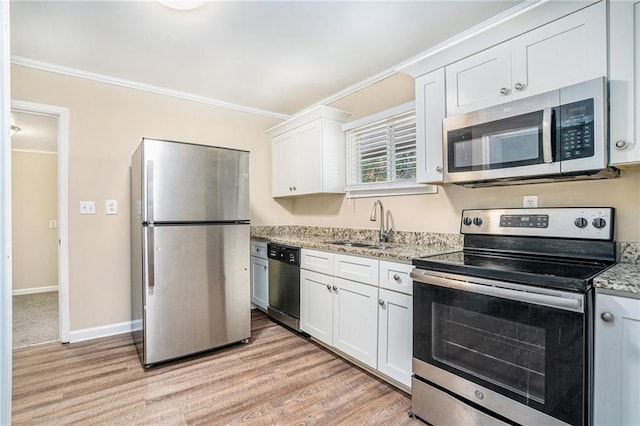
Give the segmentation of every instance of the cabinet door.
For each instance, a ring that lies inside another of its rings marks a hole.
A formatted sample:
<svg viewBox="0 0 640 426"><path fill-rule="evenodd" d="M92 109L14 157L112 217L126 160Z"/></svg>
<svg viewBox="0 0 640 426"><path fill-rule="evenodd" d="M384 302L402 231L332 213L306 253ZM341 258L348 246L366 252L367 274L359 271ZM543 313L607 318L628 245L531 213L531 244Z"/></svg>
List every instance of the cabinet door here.
<svg viewBox="0 0 640 426"><path fill-rule="evenodd" d="M251 265L250 269L251 275L251 302L257 306L266 310L268 307L268 260L256 257L257 256L251 256Z"/></svg>
<svg viewBox="0 0 640 426"><path fill-rule="evenodd" d="M418 183L441 183L443 179L443 138L442 121L445 117L445 72L442 68L415 79L416 97L416 178Z"/></svg>
<svg viewBox="0 0 640 426"><path fill-rule="evenodd" d="M512 84L513 98L516 99L533 95L599 77L607 76L606 17L606 6L604 1L517 37L511 43Z"/></svg>
<svg viewBox="0 0 640 426"><path fill-rule="evenodd" d="M320 341L328 345L333 345L333 296L334 292L333 287L333 277L310 271L305 270L301 270L300 274L301 286L300 326L302 330Z"/></svg>
<svg viewBox="0 0 640 426"><path fill-rule="evenodd" d="M511 79L510 52L508 42L496 46L454 63L446 67L446 115L451 116L504 102L511 100Z"/></svg>
<svg viewBox="0 0 640 426"><path fill-rule="evenodd" d="M293 189L296 185L297 161L297 147L293 131L278 136L272 140L272 196L276 197L293 195Z"/></svg>
<svg viewBox="0 0 640 426"><path fill-rule="evenodd" d="M334 294L333 327L333 346L336 348L371 367L376 368L377 360L377 302L378 288L376 287L339 278L334 278L334 282L337 288Z"/></svg>
<svg viewBox="0 0 640 426"><path fill-rule="evenodd" d="M596 294L595 337L594 425L637 425L640 417L640 300L607 295Z"/></svg>
<svg viewBox="0 0 640 426"><path fill-rule="evenodd" d="M323 158L322 147L322 123L321 119L317 119L295 130L297 142L297 181L294 192L297 195L322 192L322 162Z"/></svg>
<svg viewBox="0 0 640 426"><path fill-rule="evenodd" d="M640 144L637 139L640 131L640 114L636 113L640 96L640 2L624 1L614 1L609 4L610 15L609 40L609 51L610 59L609 72L610 128L610 162L613 166L640 163Z"/></svg>
<svg viewBox="0 0 640 426"><path fill-rule="evenodd" d="M412 362L412 297L408 295L386 290L380 288L379 295L379 314L378 357L378 370L401 383L409 387L411 386Z"/></svg>

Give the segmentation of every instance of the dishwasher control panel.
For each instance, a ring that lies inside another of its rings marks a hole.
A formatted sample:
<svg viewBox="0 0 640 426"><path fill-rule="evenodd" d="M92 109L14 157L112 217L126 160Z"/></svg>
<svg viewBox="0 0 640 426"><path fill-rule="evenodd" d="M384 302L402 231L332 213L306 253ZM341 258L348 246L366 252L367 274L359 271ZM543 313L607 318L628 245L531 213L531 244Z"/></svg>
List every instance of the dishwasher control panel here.
<svg viewBox="0 0 640 426"><path fill-rule="evenodd" d="M283 245L279 244L269 243L268 246L268 258L280 261L285 263L292 264L298 266L300 265L300 248L296 247Z"/></svg>

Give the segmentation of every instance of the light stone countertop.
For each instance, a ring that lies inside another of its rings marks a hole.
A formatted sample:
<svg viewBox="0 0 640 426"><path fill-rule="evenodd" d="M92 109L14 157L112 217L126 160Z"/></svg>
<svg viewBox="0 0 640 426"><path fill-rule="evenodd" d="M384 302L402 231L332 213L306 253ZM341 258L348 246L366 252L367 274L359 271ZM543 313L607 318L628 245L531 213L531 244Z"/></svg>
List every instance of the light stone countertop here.
<svg viewBox="0 0 640 426"><path fill-rule="evenodd" d="M272 227L252 227L251 240L259 240L312 249L363 256L411 264L411 259L461 250L462 246L462 236L455 234L408 232L395 232L390 243L380 243L386 245L384 249L368 247L357 247L332 244L331 241L344 241L361 242L371 244L378 244L376 239L377 231L340 228L331 228L288 226L276 226Z"/></svg>
<svg viewBox="0 0 640 426"><path fill-rule="evenodd" d="M619 254L619 262L615 265L596 277L594 281L595 288L620 295L640 298L640 243L626 242L618 242Z"/></svg>
<svg viewBox="0 0 640 426"><path fill-rule="evenodd" d="M392 242L388 243L389 247L384 249L344 246L330 243L333 241L346 240L376 244L377 231L340 228L330 228L295 226L270 226L266 227L252 227L251 239L312 249L363 256L411 264L412 259L462 250L462 236L454 234L423 233L417 232L398 232L394 234ZM619 246L619 262L595 278L594 285L596 289L624 296L640 298L640 243L621 242Z"/></svg>

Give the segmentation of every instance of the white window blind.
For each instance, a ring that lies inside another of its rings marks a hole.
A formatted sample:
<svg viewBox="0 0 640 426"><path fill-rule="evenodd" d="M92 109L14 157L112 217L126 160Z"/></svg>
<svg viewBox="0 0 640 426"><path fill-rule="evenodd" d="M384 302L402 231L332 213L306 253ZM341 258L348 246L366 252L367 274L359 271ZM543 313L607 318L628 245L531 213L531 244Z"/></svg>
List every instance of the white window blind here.
<svg viewBox="0 0 640 426"><path fill-rule="evenodd" d="M400 187L415 186L416 170L416 134L415 111L413 110L346 131L347 149L347 191L350 195L353 191Z"/></svg>

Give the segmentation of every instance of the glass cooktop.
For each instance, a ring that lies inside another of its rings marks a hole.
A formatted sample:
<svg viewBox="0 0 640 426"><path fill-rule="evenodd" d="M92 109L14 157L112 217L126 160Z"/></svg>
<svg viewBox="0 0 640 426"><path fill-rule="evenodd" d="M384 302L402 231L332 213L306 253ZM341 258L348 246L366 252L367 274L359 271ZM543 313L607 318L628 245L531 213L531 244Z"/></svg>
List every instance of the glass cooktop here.
<svg viewBox="0 0 640 426"><path fill-rule="evenodd" d="M514 282L529 285L573 291L585 291L589 289L594 277L612 265L614 261L584 261L570 260L540 256L500 254L466 250L414 259L412 264L418 268L462 275Z"/></svg>

